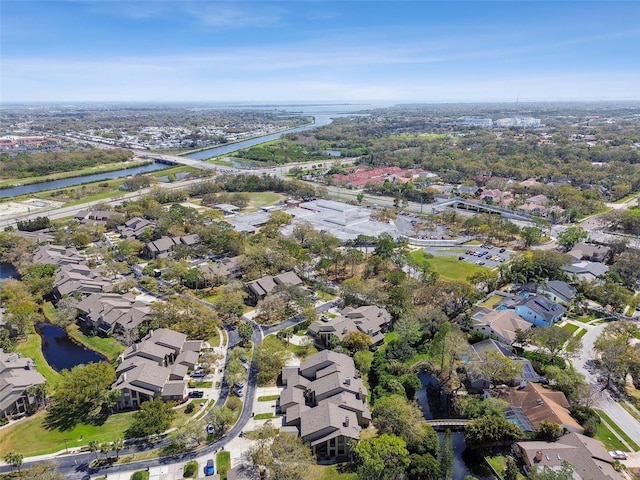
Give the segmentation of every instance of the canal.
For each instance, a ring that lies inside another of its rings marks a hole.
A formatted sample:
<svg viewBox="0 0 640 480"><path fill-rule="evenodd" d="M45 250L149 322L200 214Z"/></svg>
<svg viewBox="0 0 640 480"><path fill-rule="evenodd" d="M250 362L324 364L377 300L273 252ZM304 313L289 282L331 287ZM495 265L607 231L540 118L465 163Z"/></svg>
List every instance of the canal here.
<svg viewBox="0 0 640 480"><path fill-rule="evenodd" d="M337 114L333 115L312 115L315 119L315 123L282 131L277 133L219 146L186 155L183 157L198 160L204 160L223 155L271 141L279 139L284 135L291 133L295 133L309 130L330 124L334 117L343 116L345 114Z"/></svg>
<svg viewBox="0 0 640 480"><path fill-rule="evenodd" d="M68 336L65 330L52 324L44 323L37 323L36 330L42 339L42 352L48 364L57 371L61 371L64 369L72 369L74 366L96 362L107 361L106 357L94 351L73 342Z"/></svg>
<svg viewBox="0 0 640 480"><path fill-rule="evenodd" d="M0 189L0 198L16 197L17 196L43 191L69 187L99 181L131 176L138 174L160 170L168 168L168 166L160 163L153 163L147 165L125 169L102 173L45 182Z"/></svg>
<svg viewBox="0 0 640 480"><path fill-rule="evenodd" d="M470 476L482 480L490 480L494 478L490 471L486 466L482 457L473 450L467 447L464 437L464 433L458 432L453 432L452 435L454 455L454 467L453 480L464 480L465 477ZM430 420L435 419L429 404L429 395L438 395L439 391L438 387L439 383L435 377L426 372L420 372L418 375L422 383L422 387L418 392L416 397L425 419ZM445 434L439 434L439 435L441 442Z"/></svg>

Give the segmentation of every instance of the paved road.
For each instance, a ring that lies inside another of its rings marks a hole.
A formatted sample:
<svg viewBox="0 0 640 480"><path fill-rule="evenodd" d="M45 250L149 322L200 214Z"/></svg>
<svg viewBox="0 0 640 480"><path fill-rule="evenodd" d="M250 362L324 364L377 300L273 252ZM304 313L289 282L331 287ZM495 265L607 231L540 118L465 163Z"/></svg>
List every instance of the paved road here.
<svg viewBox="0 0 640 480"><path fill-rule="evenodd" d="M602 384L598 382L596 375L587 366L594 360L594 350L593 346L595 341L606 325L606 323L598 325L585 327L589 330L582 338L582 343L583 347L579 356L573 362L575 369L584 375L588 382L596 388L599 392L594 406L601 409L619 426L632 438L634 442L640 445L640 423L624 409L620 406L607 390L602 390Z"/></svg>

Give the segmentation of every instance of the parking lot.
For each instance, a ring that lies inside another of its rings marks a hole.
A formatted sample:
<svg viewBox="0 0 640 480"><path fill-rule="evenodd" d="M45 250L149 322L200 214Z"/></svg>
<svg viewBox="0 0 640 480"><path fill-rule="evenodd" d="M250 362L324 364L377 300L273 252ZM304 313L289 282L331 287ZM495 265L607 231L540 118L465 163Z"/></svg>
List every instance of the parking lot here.
<svg viewBox="0 0 640 480"><path fill-rule="evenodd" d="M462 246L447 248L448 247L426 248L425 251L433 255L456 255L460 261L464 261L491 268L497 267L508 261L515 252L502 247L483 244L484 245Z"/></svg>

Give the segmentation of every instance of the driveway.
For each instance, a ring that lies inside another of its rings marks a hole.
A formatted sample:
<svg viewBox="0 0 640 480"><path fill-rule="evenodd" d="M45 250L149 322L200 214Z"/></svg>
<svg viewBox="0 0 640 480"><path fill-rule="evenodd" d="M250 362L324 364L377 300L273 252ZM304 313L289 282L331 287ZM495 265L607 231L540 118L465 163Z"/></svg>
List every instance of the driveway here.
<svg viewBox="0 0 640 480"><path fill-rule="evenodd" d="M607 390L602 390L602 384L598 382L596 375L586 367L590 362L594 360L594 343L606 325L606 323L598 325L582 325L587 328L587 332L582 338L582 349L579 356L573 360L574 368L585 376L587 382L594 386L598 393L593 406L602 410L636 443L640 445L640 424L636 419L617 403Z"/></svg>

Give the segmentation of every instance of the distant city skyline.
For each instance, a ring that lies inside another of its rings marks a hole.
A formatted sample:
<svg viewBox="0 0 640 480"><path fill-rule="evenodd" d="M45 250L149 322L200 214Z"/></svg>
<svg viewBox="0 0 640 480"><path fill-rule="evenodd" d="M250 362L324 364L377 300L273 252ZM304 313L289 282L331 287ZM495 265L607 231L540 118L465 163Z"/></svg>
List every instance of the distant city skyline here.
<svg viewBox="0 0 640 480"><path fill-rule="evenodd" d="M308 101L331 102L447 102L640 100L640 63L637 48L640 43L640 2L572 1L539 2L493 1L262 1L258 2L160 1L5 1L0 8L0 102L285 102Z"/></svg>

